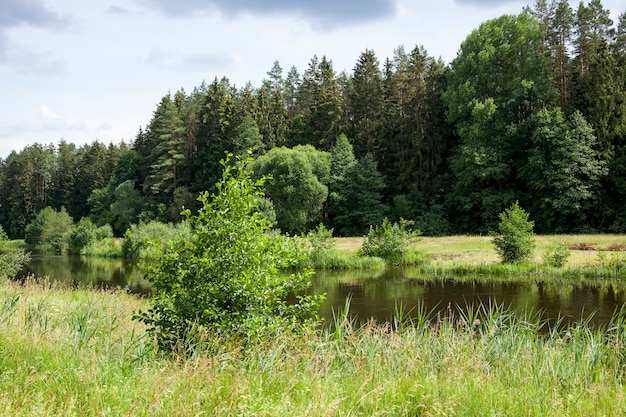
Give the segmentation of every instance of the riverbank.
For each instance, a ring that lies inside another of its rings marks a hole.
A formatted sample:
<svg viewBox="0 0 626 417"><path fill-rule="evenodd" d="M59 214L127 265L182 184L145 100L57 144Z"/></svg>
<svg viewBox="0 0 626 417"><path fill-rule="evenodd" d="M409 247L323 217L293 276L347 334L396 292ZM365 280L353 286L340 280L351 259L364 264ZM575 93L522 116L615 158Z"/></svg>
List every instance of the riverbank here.
<svg viewBox="0 0 626 417"><path fill-rule="evenodd" d="M404 262L409 265L436 264L440 270L459 265L464 265L468 267L498 264L500 261L496 253L490 236L446 236L442 237L421 237L409 247ZM529 264L540 265L544 263L543 255L550 246L561 241L571 247L571 254L564 268L578 268L598 264L598 253L603 254L608 257L626 258L626 234L587 234L585 235L536 235L536 248L533 259ZM333 247L328 266L331 269L346 269L379 268L386 266L383 260L375 258L362 257L357 255L366 237L352 237L350 238L333 238ZM123 258L123 238L107 238L93 244L82 253L87 256L102 257ZM0 242L1 251L19 250L27 250L23 240Z"/></svg>
<svg viewBox="0 0 626 417"><path fill-rule="evenodd" d="M608 234L590 234L586 235L536 235L536 247L532 260L521 264L506 265L502 264L495 250L490 236L467 236L423 237L409 248L408 252L411 259L405 264L419 266L424 273L435 274L472 275L495 275L522 274L540 276L611 277L621 277L626 275L626 235ZM543 258L546 251L559 242L565 243L570 249L570 254L564 266L557 268L546 264ZM335 250L346 258L355 256L362 244L364 238L335 238Z"/></svg>
<svg viewBox="0 0 626 417"><path fill-rule="evenodd" d="M0 283L0 384L0 415L79 415L188 416L205 414L215 416L248 415L280 416L379 415L394 416L417 415L444 416L495 415L505 411L508 415L548 416L620 415L626 407L625 367L626 315L619 315L606 330L591 330L583 325L560 332L545 331L541 321L519 319L497 308L487 308L450 319L422 314L409 326L401 326L393 332L389 326L369 325L356 329L340 315L335 331L311 330L303 335L279 334L245 347L208 340L209 348L189 358L165 358L156 354L140 323L130 320L135 310L147 308L147 301L125 293L66 289L30 281L24 285L8 282Z"/></svg>

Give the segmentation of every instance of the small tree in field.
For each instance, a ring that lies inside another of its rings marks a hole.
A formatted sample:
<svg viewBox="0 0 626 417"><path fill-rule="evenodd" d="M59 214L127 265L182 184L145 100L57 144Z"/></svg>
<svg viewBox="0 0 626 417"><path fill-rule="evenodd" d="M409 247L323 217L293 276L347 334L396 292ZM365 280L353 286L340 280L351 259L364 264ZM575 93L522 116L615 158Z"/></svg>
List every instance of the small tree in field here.
<svg viewBox="0 0 626 417"><path fill-rule="evenodd" d="M419 231L409 231L408 229L414 222L401 219L400 223L392 223L386 218L384 218L382 224L374 227L370 226L370 230L359 251L360 255L379 257L392 263L397 264L401 262L403 256L409 247L411 243L417 240L421 232Z"/></svg>
<svg viewBox="0 0 626 417"><path fill-rule="evenodd" d="M209 196L207 191L199 197L202 207L195 216L187 209L183 213L191 229L191 236L161 245L161 254L146 267L147 277L152 283L154 293L149 310L138 314L137 318L148 325L148 331L154 335L161 349L166 350L185 348L198 332L215 334L227 337L236 336L248 340L252 336L268 329L291 328L300 322L314 316L318 306L318 298L296 295L295 300L289 303L285 300L290 293L299 294L310 284L308 271L288 274L281 270L297 264L304 255L304 249L297 240L270 232L270 221L259 209L264 178L254 182L245 166L252 158L238 159L234 165L229 161L230 155L222 161L223 177L216 185L219 193Z"/></svg>
<svg viewBox="0 0 626 417"><path fill-rule="evenodd" d="M494 233L494 237L492 241L498 254L501 258L503 263L517 263L531 258L535 247L534 232L533 233L534 222L529 220L529 215L520 207L517 201L512 206L500 214L499 233Z"/></svg>

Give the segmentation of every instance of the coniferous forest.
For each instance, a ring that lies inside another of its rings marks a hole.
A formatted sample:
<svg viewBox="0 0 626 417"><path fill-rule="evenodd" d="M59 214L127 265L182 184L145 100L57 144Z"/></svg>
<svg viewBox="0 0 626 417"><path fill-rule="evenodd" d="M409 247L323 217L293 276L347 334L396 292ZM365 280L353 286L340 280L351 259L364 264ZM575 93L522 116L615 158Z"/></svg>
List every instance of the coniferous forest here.
<svg viewBox="0 0 626 417"><path fill-rule="evenodd" d="M212 191L221 174L220 160L229 152L242 156L251 151L255 160L250 166L255 176L272 175L265 188L267 214L275 217L277 228L294 235L324 223L340 236L361 235L384 218L412 220L425 235L489 232L496 229L497 214L516 201L530 213L538 233L626 232L626 13L614 22L600 0L593 0L572 9L568 1L539 0L516 15L506 15L484 22L460 44L458 55L449 65L430 55L424 47L398 47L391 57L378 57L373 49L362 52L350 73L335 71L331 58L314 56L305 69L285 68L276 61L260 85L233 86L226 77L163 96L153 114L131 143L74 145L63 141L56 144L32 144L0 161L0 223L10 238L23 238L25 229L43 208L64 209L76 221L86 216L98 225L110 224L118 236L132 224L153 220L179 222L181 207L197 208L196 197L204 190Z"/></svg>

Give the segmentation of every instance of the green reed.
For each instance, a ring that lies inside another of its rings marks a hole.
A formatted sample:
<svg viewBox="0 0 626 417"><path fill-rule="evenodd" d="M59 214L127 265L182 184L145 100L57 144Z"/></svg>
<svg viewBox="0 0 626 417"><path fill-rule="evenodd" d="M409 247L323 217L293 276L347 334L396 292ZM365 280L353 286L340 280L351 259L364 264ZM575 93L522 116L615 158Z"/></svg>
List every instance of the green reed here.
<svg viewBox="0 0 626 417"><path fill-rule="evenodd" d="M58 288L47 283L29 281L22 285L7 282L0 284L0 410L0 415L127 416L287 416L470 416L483 415L566 416L621 415L626 406L626 307L620 310L606 328L594 328L584 321L569 325L549 323L537 313L513 314L501 305L487 304L460 310L450 306L445 314L421 308L417 313L396 306L396 321L388 324L367 323L358 327L350 317L349 302L335 316L335 328L314 329L298 334L276 331L247 345L205 334L188 354L166 358L159 355L139 323L130 319L135 310L146 307L146 301L122 292L108 292Z"/></svg>

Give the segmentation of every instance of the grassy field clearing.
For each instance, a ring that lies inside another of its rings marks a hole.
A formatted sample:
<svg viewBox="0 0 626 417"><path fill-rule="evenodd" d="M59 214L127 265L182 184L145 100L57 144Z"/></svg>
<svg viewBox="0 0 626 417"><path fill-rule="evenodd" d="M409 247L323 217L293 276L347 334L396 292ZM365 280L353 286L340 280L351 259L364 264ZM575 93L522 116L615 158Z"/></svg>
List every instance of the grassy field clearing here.
<svg viewBox="0 0 626 417"><path fill-rule="evenodd" d="M445 237L422 237L413 247L424 254L427 259L443 264L455 262L470 265L477 265L498 263L499 259L494 249L491 236L447 236ZM534 255L534 262L539 264L543 262L542 256L548 245L562 241L572 245L579 244L586 244L595 246L596 250L571 250L571 256L566 266L572 267L589 265L594 263L598 255L598 250L605 251L613 245L626 245L626 235L608 234L590 234L586 235L536 235L536 249ZM356 253L362 244L364 238L336 238L336 246L338 250Z"/></svg>

